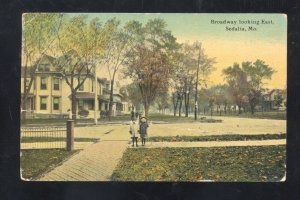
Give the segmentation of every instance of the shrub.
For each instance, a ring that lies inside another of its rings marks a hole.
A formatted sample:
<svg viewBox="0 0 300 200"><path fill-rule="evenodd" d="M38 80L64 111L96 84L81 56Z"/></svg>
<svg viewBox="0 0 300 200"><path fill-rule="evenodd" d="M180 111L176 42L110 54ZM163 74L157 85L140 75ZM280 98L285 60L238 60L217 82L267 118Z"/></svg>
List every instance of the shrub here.
<svg viewBox="0 0 300 200"><path fill-rule="evenodd" d="M89 115L89 111L87 110L82 109L82 111L81 109L78 113L78 115L85 117L87 117Z"/></svg>

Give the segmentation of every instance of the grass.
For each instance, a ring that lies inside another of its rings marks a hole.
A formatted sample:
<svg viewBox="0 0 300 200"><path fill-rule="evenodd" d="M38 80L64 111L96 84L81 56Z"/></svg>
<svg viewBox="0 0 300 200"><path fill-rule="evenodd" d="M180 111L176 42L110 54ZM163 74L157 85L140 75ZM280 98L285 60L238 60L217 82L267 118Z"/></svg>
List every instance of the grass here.
<svg viewBox="0 0 300 200"><path fill-rule="evenodd" d="M157 114L153 113L155 114L149 114L149 120L152 121L159 121L178 122L194 122L194 119L190 117L181 117L169 115ZM46 124L55 124L59 123L61 124L66 123L66 119L57 119L53 118L45 119L40 118L42 119L30 119L22 120L21 123L23 125L28 125L35 124L39 125ZM131 115L127 114L125 115L115 116L111 118L111 121L107 118L108 117L104 118L98 119L99 122L119 122L119 121L124 122L126 122L130 120L130 116ZM211 123L218 122L222 122L222 120L218 120L207 118L200 118L199 117L198 122L204 122ZM94 119L77 119L77 123L89 123L93 124L94 123Z"/></svg>
<svg viewBox="0 0 300 200"><path fill-rule="evenodd" d="M62 142L66 141L66 138L62 137L22 137L21 139L21 143L27 143L44 142ZM99 140L95 138L74 138L74 141L77 142L96 142Z"/></svg>
<svg viewBox="0 0 300 200"><path fill-rule="evenodd" d="M252 135L240 135L236 134L228 135L219 135L199 136L167 136L159 137L161 136L154 137L150 137L147 141L156 142L179 142L183 141L185 142L204 141L232 141L251 140L261 140L280 139L286 139L286 134L282 133L278 134L272 134Z"/></svg>
<svg viewBox="0 0 300 200"><path fill-rule="evenodd" d="M42 174L51 169L75 153L79 151L78 150L72 151L67 151L63 149L38 149L34 150L21 150L20 166L22 170L22 175L24 178L33 180L37 178Z"/></svg>
<svg viewBox="0 0 300 200"><path fill-rule="evenodd" d="M286 120L286 112L256 112L252 115L251 113L245 113L239 114L232 112L231 113L227 112L226 115L222 114L221 116L227 116L242 118L248 118L269 119L273 119ZM160 114L156 113L152 113L150 114L149 115L149 120L151 121L180 122L195 122L193 117L186 117L182 116L182 117L177 116ZM66 123L66 119L47 118L49 119L30 119L22 120L21 123L23 125L38 124L36 125L49 124ZM122 122L130 120L130 116L131 115L127 114L125 115L115 116L111 118L111 121L109 121L108 117L99 119L100 123L122 121ZM221 120L211 119L211 117L209 114L204 117L198 116L198 118L197 122L208 123L218 123L223 121ZM94 119L77 119L78 124L79 123L89 123L93 124L94 123ZM218 113L213 113L213 117L216 117L220 116Z"/></svg>
<svg viewBox="0 0 300 200"><path fill-rule="evenodd" d="M148 149L144 148L136 149L127 149L117 167L113 173L111 179L115 181L198 181L205 180L222 181L257 182L280 181L285 173L285 168L286 152L285 145L280 146L250 147L223 147L201 148L158 148Z"/></svg>
<svg viewBox="0 0 300 200"><path fill-rule="evenodd" d="M253 114L252 114L249 112L238 114L237 112L227 112L226 115L223 111L221 116L233 116L245 118L250 118L267 119L271 119L286 120L286 113L285 111L273 112L275 111L269 112L264 112L258 111ZM220 116L219 113L214 112L213 115L214 116ZM210 114L207 114L206 117L210 117Z"/></svg>

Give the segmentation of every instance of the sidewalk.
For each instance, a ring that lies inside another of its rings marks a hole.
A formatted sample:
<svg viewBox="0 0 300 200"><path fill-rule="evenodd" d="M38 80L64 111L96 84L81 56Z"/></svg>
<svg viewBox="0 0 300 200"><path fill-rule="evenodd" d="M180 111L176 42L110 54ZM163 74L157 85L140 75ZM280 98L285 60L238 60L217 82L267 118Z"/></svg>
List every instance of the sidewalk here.
<svg viewBox="0 0 300 200"><path fill-rule="evenodd" d="M100 142L90 145L82 151L72 157L61 165L57 167L39 179L37 181L109 181L109 178L128 145L126 141L100 141Z"/></svg>
<svg viewBox="0 0 300 200"><path fill-rule="evenodd" d="M128 145L127 135L123 134L122 127L121 125L113 130L108 134L101 135L100 141L89 145L77 154L72 157L51 171L47 173L36 181L108 181L113 171L117 165Z"/></svg>

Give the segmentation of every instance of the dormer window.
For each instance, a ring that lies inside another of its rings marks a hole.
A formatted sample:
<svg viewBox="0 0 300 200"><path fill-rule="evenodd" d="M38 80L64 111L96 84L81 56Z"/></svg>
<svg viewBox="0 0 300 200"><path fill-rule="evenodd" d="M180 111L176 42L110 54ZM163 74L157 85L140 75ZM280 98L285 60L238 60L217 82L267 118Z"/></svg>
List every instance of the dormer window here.
<svg viewBox="0 0 300 200"><path fill-rule="evenodd" d="M38 71L45 72L49 72L50 70L50 64L39 64Z"/></svg>

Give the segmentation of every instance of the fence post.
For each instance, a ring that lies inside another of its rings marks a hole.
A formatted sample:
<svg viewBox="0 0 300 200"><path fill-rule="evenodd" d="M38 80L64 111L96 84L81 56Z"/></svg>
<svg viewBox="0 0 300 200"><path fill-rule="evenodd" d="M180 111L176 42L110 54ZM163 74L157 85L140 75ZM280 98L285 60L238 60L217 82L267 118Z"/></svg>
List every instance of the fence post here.
<svg viewBox="0 0 300 200"><path fill-rule="evenodd" d="M67 120L67 134L66 147L67 151L71 151L74 150L74 120Z"/></svg>

